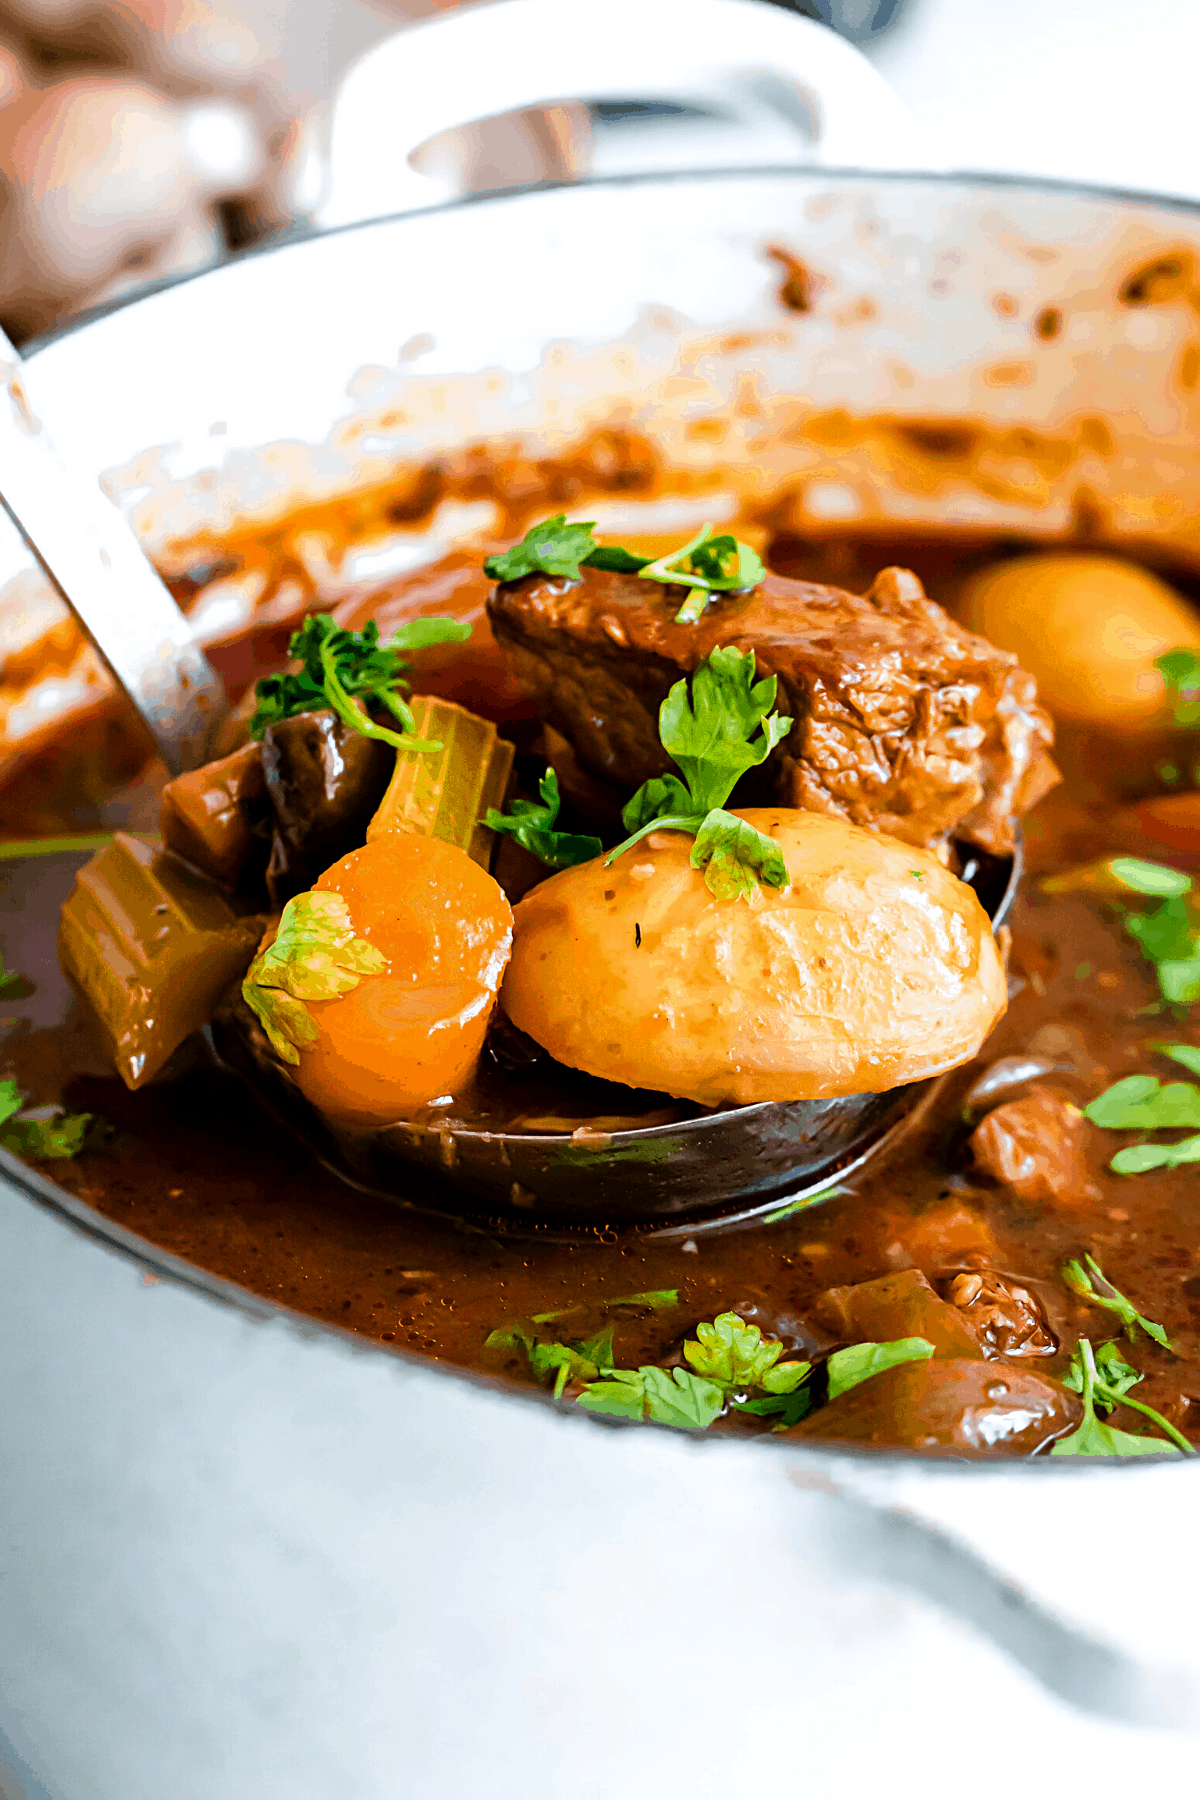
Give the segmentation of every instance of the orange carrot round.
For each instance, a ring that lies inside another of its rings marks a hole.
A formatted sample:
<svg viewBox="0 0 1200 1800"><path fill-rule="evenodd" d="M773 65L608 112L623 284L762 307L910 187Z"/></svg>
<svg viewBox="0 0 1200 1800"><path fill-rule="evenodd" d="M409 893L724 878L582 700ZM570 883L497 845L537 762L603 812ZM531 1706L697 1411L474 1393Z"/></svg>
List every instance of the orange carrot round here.
<svg viewBox="0 0 1200 1800"><path fill-rule="evenodd" d="M456 845L407 833L391 833L349 854L319 877L315 891L337 893L346 903L355 933L387 958L386 971L364 975L350 991L335 999L308 1002L319 1032L316 1041L301 1051L296 1077L305 1095L325 1112L365 1123L382 1123L410 1116L439 1097L455 1094L470 1078L480 1054L512 942L512 914L505 895L491 876Z"/></svg>

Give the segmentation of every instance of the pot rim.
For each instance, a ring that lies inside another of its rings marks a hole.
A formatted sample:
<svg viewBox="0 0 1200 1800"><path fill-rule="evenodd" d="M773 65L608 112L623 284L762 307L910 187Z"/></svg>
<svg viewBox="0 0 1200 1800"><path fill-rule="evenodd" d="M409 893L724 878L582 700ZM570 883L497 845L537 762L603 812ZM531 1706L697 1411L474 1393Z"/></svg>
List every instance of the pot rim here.
<svg viewBox="0 0 1200 1800"><path fill-rule="evenodd" d="M628 172L569 180L551 180L465 194L428 206L410 208L326 228L301 225L203 267L167 276L69 316L68 320L24 341L20 352L25 359L114 314L186 284L218 276L225 270L302 246L416 218L445 215L531 195L719 180L778 180L803 176L840 183L849 180L1017 190L1161 209L1200 218L1200 199L1056 178L965 170L879 169L867 166L794 163Z"/></svg>
<svg viewBox="0 0 1200 1800"><path fill-rule="evenodd" d="M1200 200L1058 179L973 171L888 170L806 163L652 171L544 182L463 195L432 206L412 208L322 230L303 227L207 266L161 279L81 312L21 346L27 359L98 322L186 283L213 278L241 264L330 238L436 214L448 214L537 194L722 180L776 181L802 176L838 184L855 181L1017 190L1151 208L1200 218ZM261 1324L278 1319L309 1337L329 1337L351 1348L397 1360L425 1374L457 1380L520 1404L537 1403L563 1416L621 1431L635 1423L583 1416L576 1406L532 1385L526 1390L476 1370L441 1364L256 1294L154 1244L101 1213L0 1146L0 1178L31 1201L56 1214L69 1228L146 1269ZM873 1471L913 1472L974 1477L1039 1470L1079 1480L1083 1469L1110 1470L1159 1469L1168 1458L1097 1457L1057 1460L1045 1455L961 1457L910 1449L795 1440L773 1446L772 1455L785 1454L789 1463L827 1470L831 1462ZM728 1436L691 1432L686 1435L709 1446L709 1454L762 1450L760 1440L740 1442Z"/></svg>

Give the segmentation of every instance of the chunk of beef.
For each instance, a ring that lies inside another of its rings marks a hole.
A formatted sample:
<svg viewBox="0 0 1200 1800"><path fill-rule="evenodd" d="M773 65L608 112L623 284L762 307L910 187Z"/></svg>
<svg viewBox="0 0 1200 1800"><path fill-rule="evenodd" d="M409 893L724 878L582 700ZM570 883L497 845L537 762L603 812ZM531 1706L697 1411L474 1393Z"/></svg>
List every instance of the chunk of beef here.
<svg viewBox="0 0 1200 1800"><path fill-rule="evenodd" d="M998 1107L988 1114L971 1137L970 1147L977 1166L1028 1201L1085 1204L1096 1196L1097 1189L1089 1180L1085 1154L1086 1125L1081 1111L1043 1086L1035 1086L1023 1097Z"/></svg>
<svg viewBox="0 0 1200 1800"><path fill-rule="evenodd" d="M262 765L276 823L267 880L273 903L279 906L294 895L308 889L323 871L364 841L366 827L381 802L395 762L395 751L387 744L346 727L332 712L320 709L267 726L262 743Z"/></svg>
<svg viewBox="0 0 1200 1800"><path fill-rule="evenodd" d="M1053 732L1032 681L1011 656L962 629L925 595L915 575L887 568L864 596L771 575L750 595L717 597L694 626L673 623L684 590L629 576L585 569L579 582L537 575L498 587L487 604L493 628L546 719L569 740L583 768L625 792L670 767L658 737L657 710L671 685L722 644L756 652L758 674L779 677L778 708L796 722L768 764L769 801L837 816L923 846L942 849L953 836L1000 855L1012 849L1014 820L1058 779L1047 753Z"/></svg>
<svg viewBox="0 0 1200 1800"><path fill-rule="evenodd" d="M963 1312L986 1356L1013 1358L1054 1354L1058 1345L1039 1302L1029 1289L1008 1277L986 1270L959 1273L946 1286L946 1300Z"/></svg>
<svg viewBox="0 0 1200 1800"><path fill-rule="evenodd" d="M920 1270L908 1269L859 1284L830 1289L818 1297L814 1309L817 1319L843 1341L887 1341L915 1335L933 1343L935 1357L978 1357L981 1351L973 1331L957 1307L940 1298Z"/></svg>
<svg viewBox="0 0 1200 1800"><path fill-rule="evenodd" d="M1030 1455L1072 1428L1081 1417L1081 1403L1073 1393L1029 1371L992 1361L936 1359L899 1365L868 1378L804 1420L790 1435L825 1441L975 1454Z"/></svg>
<svg viewBox="0 0 1200 1800"><path fill-rule="evenodd" d="M881 1247L884 1260L893 1268L916 1267L932 1273L972 1266L985 1266L995 1253L996 1245L988 1221L976 1207L961 1199L947 1198L924 1207L910 1217L888 1220L894 1229L883 1236Z"/></svg>
<svg viewBox="0 0 1200 1800"><path fill-rule="evenodd" d="M269 815L260 744L254 743L170 781L164 788L160 799L160 829L164 845L193 864L226 888L236 888L251 870L261 877L265 854L265 837L256 835L255 826Z"/></svg>

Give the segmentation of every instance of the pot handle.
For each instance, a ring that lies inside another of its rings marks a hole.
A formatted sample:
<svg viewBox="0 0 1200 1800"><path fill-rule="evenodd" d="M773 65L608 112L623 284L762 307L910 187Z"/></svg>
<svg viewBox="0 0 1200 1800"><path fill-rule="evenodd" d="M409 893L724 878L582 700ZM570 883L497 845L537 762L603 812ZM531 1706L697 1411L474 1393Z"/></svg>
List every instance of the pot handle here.
<svg viewBox="0 0 1200 1800"><path fill-rule="evenodd" d="M652 100L706 101L738 116L770 120L786 146L780 160L854 167L929 168L918 128L904 104L861 54L824 25L757 0L606 0L599 6L578 0L497 0L494 4L458 9L402 31L375 48L349 70L334 101L330 127L328 188L316 222L328 227L436 203L445 191L411 167L411 153L440 132L520 109L605 97Z"/></svg>

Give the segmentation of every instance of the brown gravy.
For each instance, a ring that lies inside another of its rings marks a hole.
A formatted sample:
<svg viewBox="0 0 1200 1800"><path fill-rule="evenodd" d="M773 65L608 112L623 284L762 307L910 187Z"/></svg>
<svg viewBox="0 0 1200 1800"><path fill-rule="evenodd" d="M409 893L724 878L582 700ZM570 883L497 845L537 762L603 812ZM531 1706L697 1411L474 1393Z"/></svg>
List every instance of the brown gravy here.
<svg viewBox="0 0 1200 1800"><path fill-rule="evenodd" d="M1090 1251L1115 1284L1170 1333L1177 1355L1140 1339L1134 1359L1147 1377L1136 1393L1200 1443L1200 1184L1191 1168L1121 1178L1106 1168L1115 1150L1134 1136L1089 1129L1087 1152L1093 1194L1082 1202L1028 1203L972 1167L962 1109L971 1086L1002 1058L1037 1059L1039 1083L1080 1106L1119 1076L1151 1070L1169 1078L1149 1047L1162 1036L1200 1044L1200 1025L1159 1016L1154 975L1102 901L1047 897L1031 882L1013 920L1011 1007L977 1062L947 1077L920 1118L839 1195L772 1223L662 1235L634 1232L545 1233L463 1225L437 1215L415 1183L412 1209L362 1196L322 1169L288 1134L266 1129L256 1104L233 1077L197 1057L191 1067L134 1095L102 1072L53 960L53 920L76 864L14 867L0 899L0 939L8 965L36 981L35 1001L0 1003L4 1067L35 1103L58 1099L110 1121L112 1136L76 1161L47 1164L42 1171L97 1211L157 1246L279 1304L411 1353L522 1382L530 1379L519 1357L483 1348L499 1322L564 1307L597 1308L620 1294L678 1287L677 1310L616 1312L616 1356L621 1367L670 1358L696 1323L731 1308L796 1348L823 1349L833 1340L814 1320L814 1299L826 1288L916 1266L942 1291L955 1274L985 1266L1016 1278L1040 1299L1060 1349L1035 1363L1038 1373L1062 1375L1080 1334L1099 1342L1116 1334L1113 1319L1069 1294L1059 1278L1062 1259ZM986 552L985 541L882 543L781 541L771 559L784 572L856 585L860 569L894 558L915 568L942 601ZM1125 846L1100 816L1079 814L1059 793L1035 815L1030 835L1039 867Z"/></svg>

